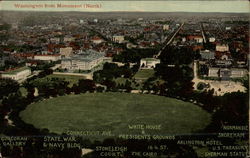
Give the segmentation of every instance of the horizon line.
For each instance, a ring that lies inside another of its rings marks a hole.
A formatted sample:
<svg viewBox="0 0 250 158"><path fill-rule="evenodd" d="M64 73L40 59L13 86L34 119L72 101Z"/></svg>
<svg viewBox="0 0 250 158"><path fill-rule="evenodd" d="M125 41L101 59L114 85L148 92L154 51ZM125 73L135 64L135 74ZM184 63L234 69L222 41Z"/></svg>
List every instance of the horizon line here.
<svg viewBox="0 0 250 158"><path fill-rule="evenodd" d="M215 13L224 14L249 14L249 12L203 12L187 11L168 11L170 12L166 11L54 11L38 10L0 10L0 12L47 12L47 13L51 12L55 13L66 12L72 12L77 13L75 12L82 13L203 13L207 14L211 13L211 14Z"/></svg>

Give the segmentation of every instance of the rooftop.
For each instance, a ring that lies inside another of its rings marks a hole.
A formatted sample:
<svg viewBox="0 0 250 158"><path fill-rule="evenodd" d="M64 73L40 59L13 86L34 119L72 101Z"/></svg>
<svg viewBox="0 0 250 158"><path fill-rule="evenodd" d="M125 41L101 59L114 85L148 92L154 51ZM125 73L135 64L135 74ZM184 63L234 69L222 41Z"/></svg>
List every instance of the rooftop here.
<svg viewBox="0 0 250 158"><path fill-rule="evenodd" d="M86 50L88 51L81 52L78 54L74 55L74 56L63 59L64 60L80 60L85 62L89 62L100 58L105 56L105 54L101 52L99 52L92 50Z"/></svg>
<svg viewBox="0 0 250 158"><path fill-rule="evenodd" d="M22 71L29 69L28 67L19 67L21 68L10 69L3 72L3 74L15 74Z"/></svg>
<svg viewBox="0 0 250 158"><path fill-rule="evenodd" d="M159 61L159 59L151 58L143 58L140 60L149 61Z"/></svg>

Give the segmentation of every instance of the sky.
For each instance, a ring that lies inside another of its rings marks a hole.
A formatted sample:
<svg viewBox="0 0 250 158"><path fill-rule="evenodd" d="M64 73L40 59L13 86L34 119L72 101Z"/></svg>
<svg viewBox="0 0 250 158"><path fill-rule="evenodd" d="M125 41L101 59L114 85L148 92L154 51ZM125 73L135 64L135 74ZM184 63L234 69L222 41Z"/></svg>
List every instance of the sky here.
<svg viewBox="0 0 250 158"><path fill-rule="evenodd" d="M124 11L137 12L135 11L144 12L217 12L240 13L249 13L250 8L250 4L248 0L233 0L229 1L221 0L190 0L184 1L186 0L151 1L142 1L144 0L136 1L135 0L129 1L121 1L117 0L109 1L106 0L102 1L94 0L96 1L1 1L0 4L1 10L27 11L71 11L94 12L99 12L120 11ZM93 8L86 7L91 4L97 6ZM59 4L65 5L67 6L61 7L56 6ZM75 4L78 7L74 7Z"/></svg>

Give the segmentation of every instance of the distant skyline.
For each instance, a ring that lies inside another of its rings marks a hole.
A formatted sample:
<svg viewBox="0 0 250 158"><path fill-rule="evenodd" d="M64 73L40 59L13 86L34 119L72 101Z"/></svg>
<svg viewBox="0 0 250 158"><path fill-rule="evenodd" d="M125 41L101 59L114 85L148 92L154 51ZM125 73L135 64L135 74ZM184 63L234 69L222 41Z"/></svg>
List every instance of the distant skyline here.
<svg viewBox="0 0 250 158"><path fill-rule="evenodd" d="M210 12L233 13L249 13L250 4L248 0L233 0L229 1L219 0L207 1L203 0L190 0L186 1L182 0L160 1L117 1L119 0L113 1L109 1L106 0L102 1L0 1L1 6L1 10L24 11L69 11L92 12L107 12L112 11L145 12ZM96 6L95 8L91 8L85 7L90 4ZM57 4L66 5L63 7L58 7Z"/></svg>

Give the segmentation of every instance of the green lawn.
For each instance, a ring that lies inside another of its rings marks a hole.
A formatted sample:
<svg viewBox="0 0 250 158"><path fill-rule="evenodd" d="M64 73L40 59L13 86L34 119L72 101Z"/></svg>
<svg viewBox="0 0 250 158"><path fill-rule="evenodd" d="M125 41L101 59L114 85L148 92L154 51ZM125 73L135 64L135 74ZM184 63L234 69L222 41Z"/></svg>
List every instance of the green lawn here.
<svg viewBox="0 0 250 158"><path fill-rule="evenodd" d="M19 90L20 91L22 96L25 97L27 96L28 92L26 88L24 87L20 87Z"/></svg>
<svg viewBox="0 0 250 158"><path fill-rule="evenodd" d="M114 80L117 84L125 84L126 82L126 80L132 81L129 79L128 79L121 77L119 77Z"/></svg>
<svg viewBox="0 0 250 158"><path fill-rule="evenodd" d="M141 82L137 82L135 83L131 81L133 80L129 79L120 77L119 77L114 80L118 86L118 84L124 84L125 86L126 80L127 80L131 82L131 85L132 89L136 89L140 90L142 87L142 83Z"/></svg>
<svg viewBox="0 0 250 158"><path fill-rule="evenodd" d="M52 74L45 77L50 78L64 78L65 80L70 82L69 86L71 87L74 85L72 84L77 84L78 82L78 80L83 79L85 79L85 77L81 76L65 75Z"/></svg>
<svg viewBox="0 0 250 158"><path fill-rule="evenodd" d="M136 79L140 79L144 80L150 78L151 76L152 78L154 74L154 70L152 69L143 69L139 70L135 75L134 78Z"/></svg>
<svg viewBox="0 0 250 158"><path fill-rule="evenodd" d="M205 127L210 121L210 115L199 107L191 103L182 101L175 99L153 95L145 94L117 93L87 93L85 94L63 96L42 101L28 106L25 110L20 113L20 117L27 123L32 124L37 128L41 129L46 128L52 132L59 133L70 131L98 131L111 130L115 137L120 134L141 134L143 130L133 129L128 129L128 125L161 125L161 130L151 130L147 129L143 132L147 134L169 134L174 133L181 134L194 132Z"/></svg>

